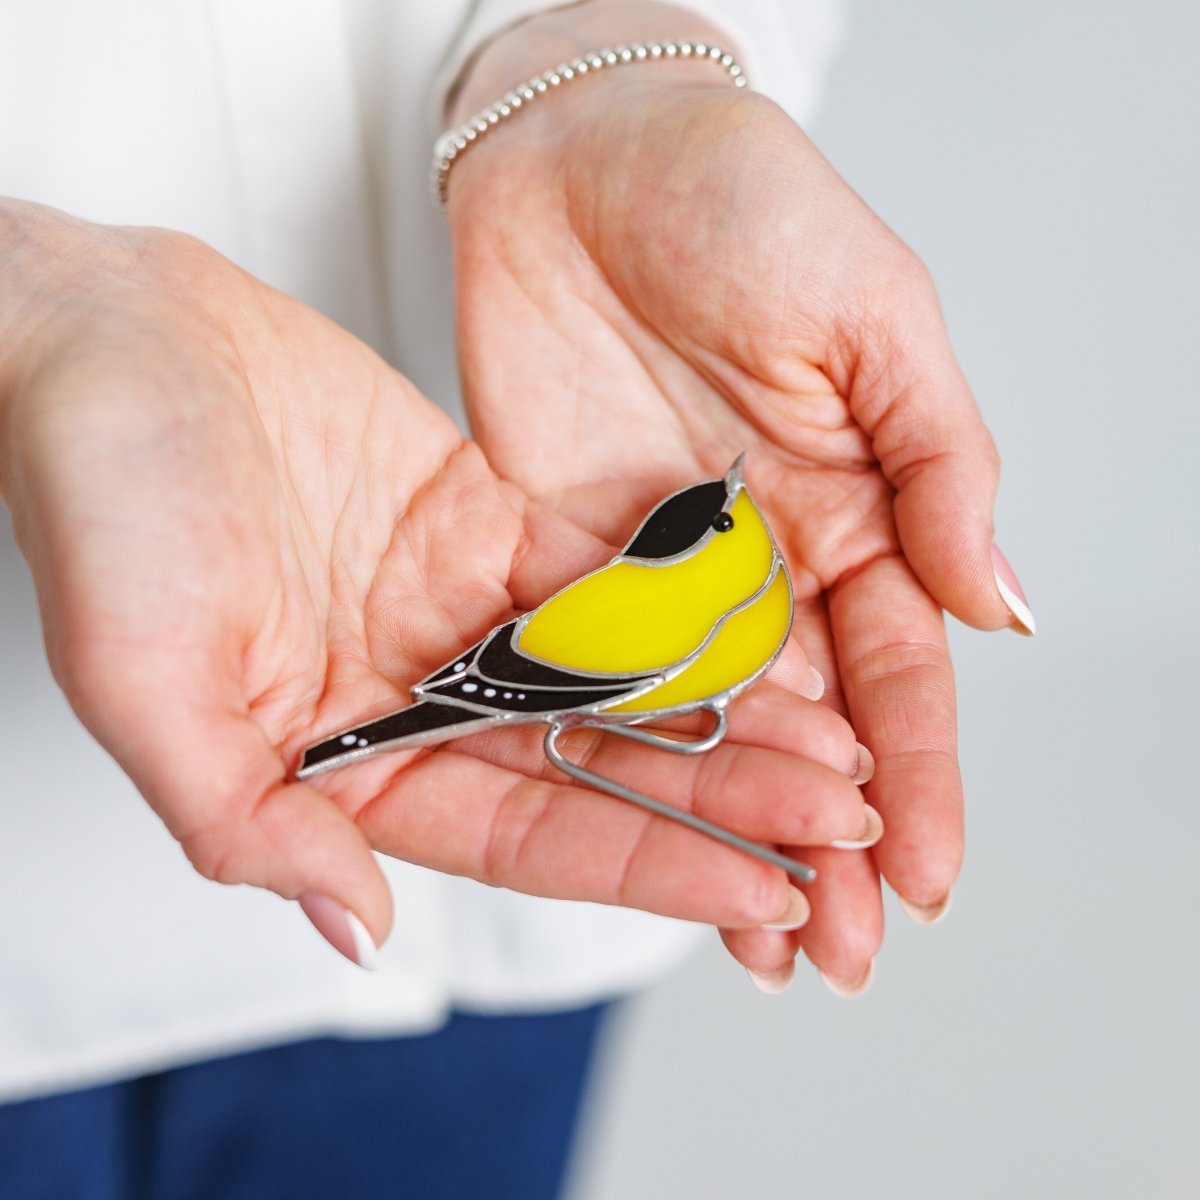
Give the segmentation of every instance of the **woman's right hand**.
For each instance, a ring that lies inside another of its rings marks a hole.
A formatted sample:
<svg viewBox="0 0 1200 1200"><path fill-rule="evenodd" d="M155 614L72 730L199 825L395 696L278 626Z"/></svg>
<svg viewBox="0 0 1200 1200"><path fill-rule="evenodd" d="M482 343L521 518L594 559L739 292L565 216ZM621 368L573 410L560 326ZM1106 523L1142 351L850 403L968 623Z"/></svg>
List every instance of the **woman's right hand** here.
<svg viewBox="0 0 1200 1200"><path fill-rule="evenodd" d="M196 240L166 231L92 226L38 206L4 201L0 206L0 487L36 582L50 664L81 720L123 767L204 876L258 885L302 902L331 941L351 957L369 958L351 913L378 946L391 924L390 898L371 847L415 863L535 894L617 903L731 928L752 928L804 909L782 873L664 820L563 781L545 762L536 730L496 731L427 751L383 755L308 784L289 777L304 744L405 699L407 687L500 622L610 557L613 548L558 518L493 473L481 454L401 376L345 331L248 275ZM762 842L804 846L860 837L869 816L850 777L858 761L854 737L840 717L767 681L736 707L729 744L693 762L610 738L579 745L592 766Z"/></svg>

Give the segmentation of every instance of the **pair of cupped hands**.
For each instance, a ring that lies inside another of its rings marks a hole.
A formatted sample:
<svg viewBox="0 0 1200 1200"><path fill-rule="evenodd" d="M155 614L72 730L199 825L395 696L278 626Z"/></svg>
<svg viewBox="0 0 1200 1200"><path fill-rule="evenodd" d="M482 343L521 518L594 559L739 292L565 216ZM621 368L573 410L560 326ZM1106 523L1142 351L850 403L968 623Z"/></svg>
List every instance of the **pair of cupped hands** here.
<svg viewBox="0 0 1200 1200"><path fill-rule="evenodd" d="M631 906L718 926L729 950L770 991L787 984L800 948L838 992L862 990L882 936L881 875L920 921L940 915L961 862L962 800L943 609L984 630L1012 624L993 571L991 518L998 458L952 355L928 274L777 107L698 62L615 71L558 93L480 143L453 168L450 203L462 378L477 440L469 441L401 375L348 333L183 234L90 225L29 203L0 206L0 484L36 582L51 667L81 719L124 768L204 876L297 898L336 945L362 959L345 933L358 922L381 945L393 921L389 891L371 851L530 893ZM408 700L408 686L501 622L610 558L656 501L679 486L722 475L744 449L748 483L790 565L797 595L792 640L766 679L732 706L726 744L692 760L593 732L573 734L573 758L759 842L799 849L820 877L802 892L782 872L672 823L571 783L545 762L538 729L508 729L372 759L307 783L291 779L304 744ZM486 55L459 115L490 98Z"/></svg>

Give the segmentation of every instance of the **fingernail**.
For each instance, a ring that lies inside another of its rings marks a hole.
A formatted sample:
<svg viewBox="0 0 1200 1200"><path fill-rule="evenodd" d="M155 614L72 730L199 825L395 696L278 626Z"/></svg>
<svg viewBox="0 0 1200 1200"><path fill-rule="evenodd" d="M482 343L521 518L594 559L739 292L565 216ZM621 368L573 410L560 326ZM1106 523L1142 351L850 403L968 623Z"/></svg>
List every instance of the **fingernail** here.
<svg viewBox="0 0 1200 1200"><path fill-rule="evenodd" d="M810 677L808 685L801 693L804 697L813 701L820 700L824 693L826 685L823 677L817 669L810 665Z"/></svg>
<svg viewBox="0 0 1200 1200"><path fill-rule="evenodd" d="M783 914L774 922L763 924L760 928L766 931L792 931L803 927L811 917L811 907L806 895L794 886L789 886L789 902Z"/></svg>
<svg viewBox="0 0 1200 1200"><path fill-rule="evenodd" d="M870 987L873 980L875 964L872 958L866 971L859 979L851 981L838 980L823 971L819 971L821 979L832 993L843 998L853 998L862 994Z"/></svg>
<svg viewBox="0 0 1200 1200"><path fill-rule="evenodd" d="M1003 601L1011 614L1013 626L1017 631L1031 637L1036 633L1036 623L1027 599L1013 569L994 541L990 547L996 585Z"/></svg>
<svg viewBox="0 0 1200 1200"><path fill-rule="evenodd" d="M945 917L951 907L952 895L949 891L940 900L928 905L920 905L899 897L900 903L903 909L915 922L925 925L930 925L938 922Z"/></svg>
<svg viewBox="0 0 1200 1200"><path fill-rule="evenodd" d="M846 850L859 850L868 848L879 842L885 832L882 817L871 805L864 805L865 819L864 831L855 839L839 839L831 841L829 845L834 848Z"/></svg>
<svg viewBox="0 0 1200 1200"><path fill-rule="evenodd" d="M366 970L375 970L378 965L378 953L374 942L366 928L357 916L333 898L317 892L306 892L299 899L300 906L313 925L326 941L345 957Z"/></svg>
<svg viewBox="0 0 1200 1200"><path fill-rule="evenodd" d="M756 972L747 968L747 975L756 988L764 993L772 995L781 993L787 989L791 982L795 971L795 962L790 962L784 966L774 971L764 972Z"/></svg>
<svg viewBox="0 0 1200 1200"><path fill-rule="evenodd" d="M856 743L858 752L857 764L851 780L858 785L866 784L873 776L875 769L875 760L869 749L860 743Z"/></svg>

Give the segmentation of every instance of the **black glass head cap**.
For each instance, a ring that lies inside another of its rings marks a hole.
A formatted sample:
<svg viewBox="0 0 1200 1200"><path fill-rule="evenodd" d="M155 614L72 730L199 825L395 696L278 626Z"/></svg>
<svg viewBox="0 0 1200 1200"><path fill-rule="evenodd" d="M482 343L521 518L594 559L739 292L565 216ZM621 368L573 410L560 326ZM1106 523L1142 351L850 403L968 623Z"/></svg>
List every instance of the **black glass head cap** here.
<svg viewBox="0 0 1200 1200"><path fill-rule="evenodd" d="M727 497L726 486L722 479L689 487L662 502L648 517L634 539L623 553L627 556L651 559L668 558L686 551L711 530L714 516L722 510Z"/></svg>
<svg viewBox="0 0 1200 1200"><path fill-rule="evenodd" d="M726 523L720 516L732 503L740 489L744 487L743 470L745 456L743 452L736 459L723 479L695 485L664 500L646 519L632 541L623 552L623 556L650 559L666 559L687 551L710 531L726 532L733 527L732 518Z"/></svg>

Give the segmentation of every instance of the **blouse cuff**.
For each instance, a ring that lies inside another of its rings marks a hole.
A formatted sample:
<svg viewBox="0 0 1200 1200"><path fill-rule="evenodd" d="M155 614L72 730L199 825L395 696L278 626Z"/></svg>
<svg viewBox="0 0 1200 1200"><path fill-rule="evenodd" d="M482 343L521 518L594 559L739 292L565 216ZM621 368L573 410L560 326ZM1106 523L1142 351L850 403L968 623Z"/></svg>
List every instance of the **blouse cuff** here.
<svg viewBox="0 0 1200 1200"><path fill-rule="evenodd" d="M811 119L831 56L842 38L841 0L688 0L683 6L728 35L748 78L750 88L772 98L802 125ZM436 74L430 100L430 122L435 136L443 131L446 99L467 62L487 42L506 29L534 15L570 5L539 0L479 0L453 42ZM637 30L631 30L628 38L615 40L638 41ZM549 70L558 64L547 62L536 69ZM514 79L509 86L524 82Z"/></svg>

